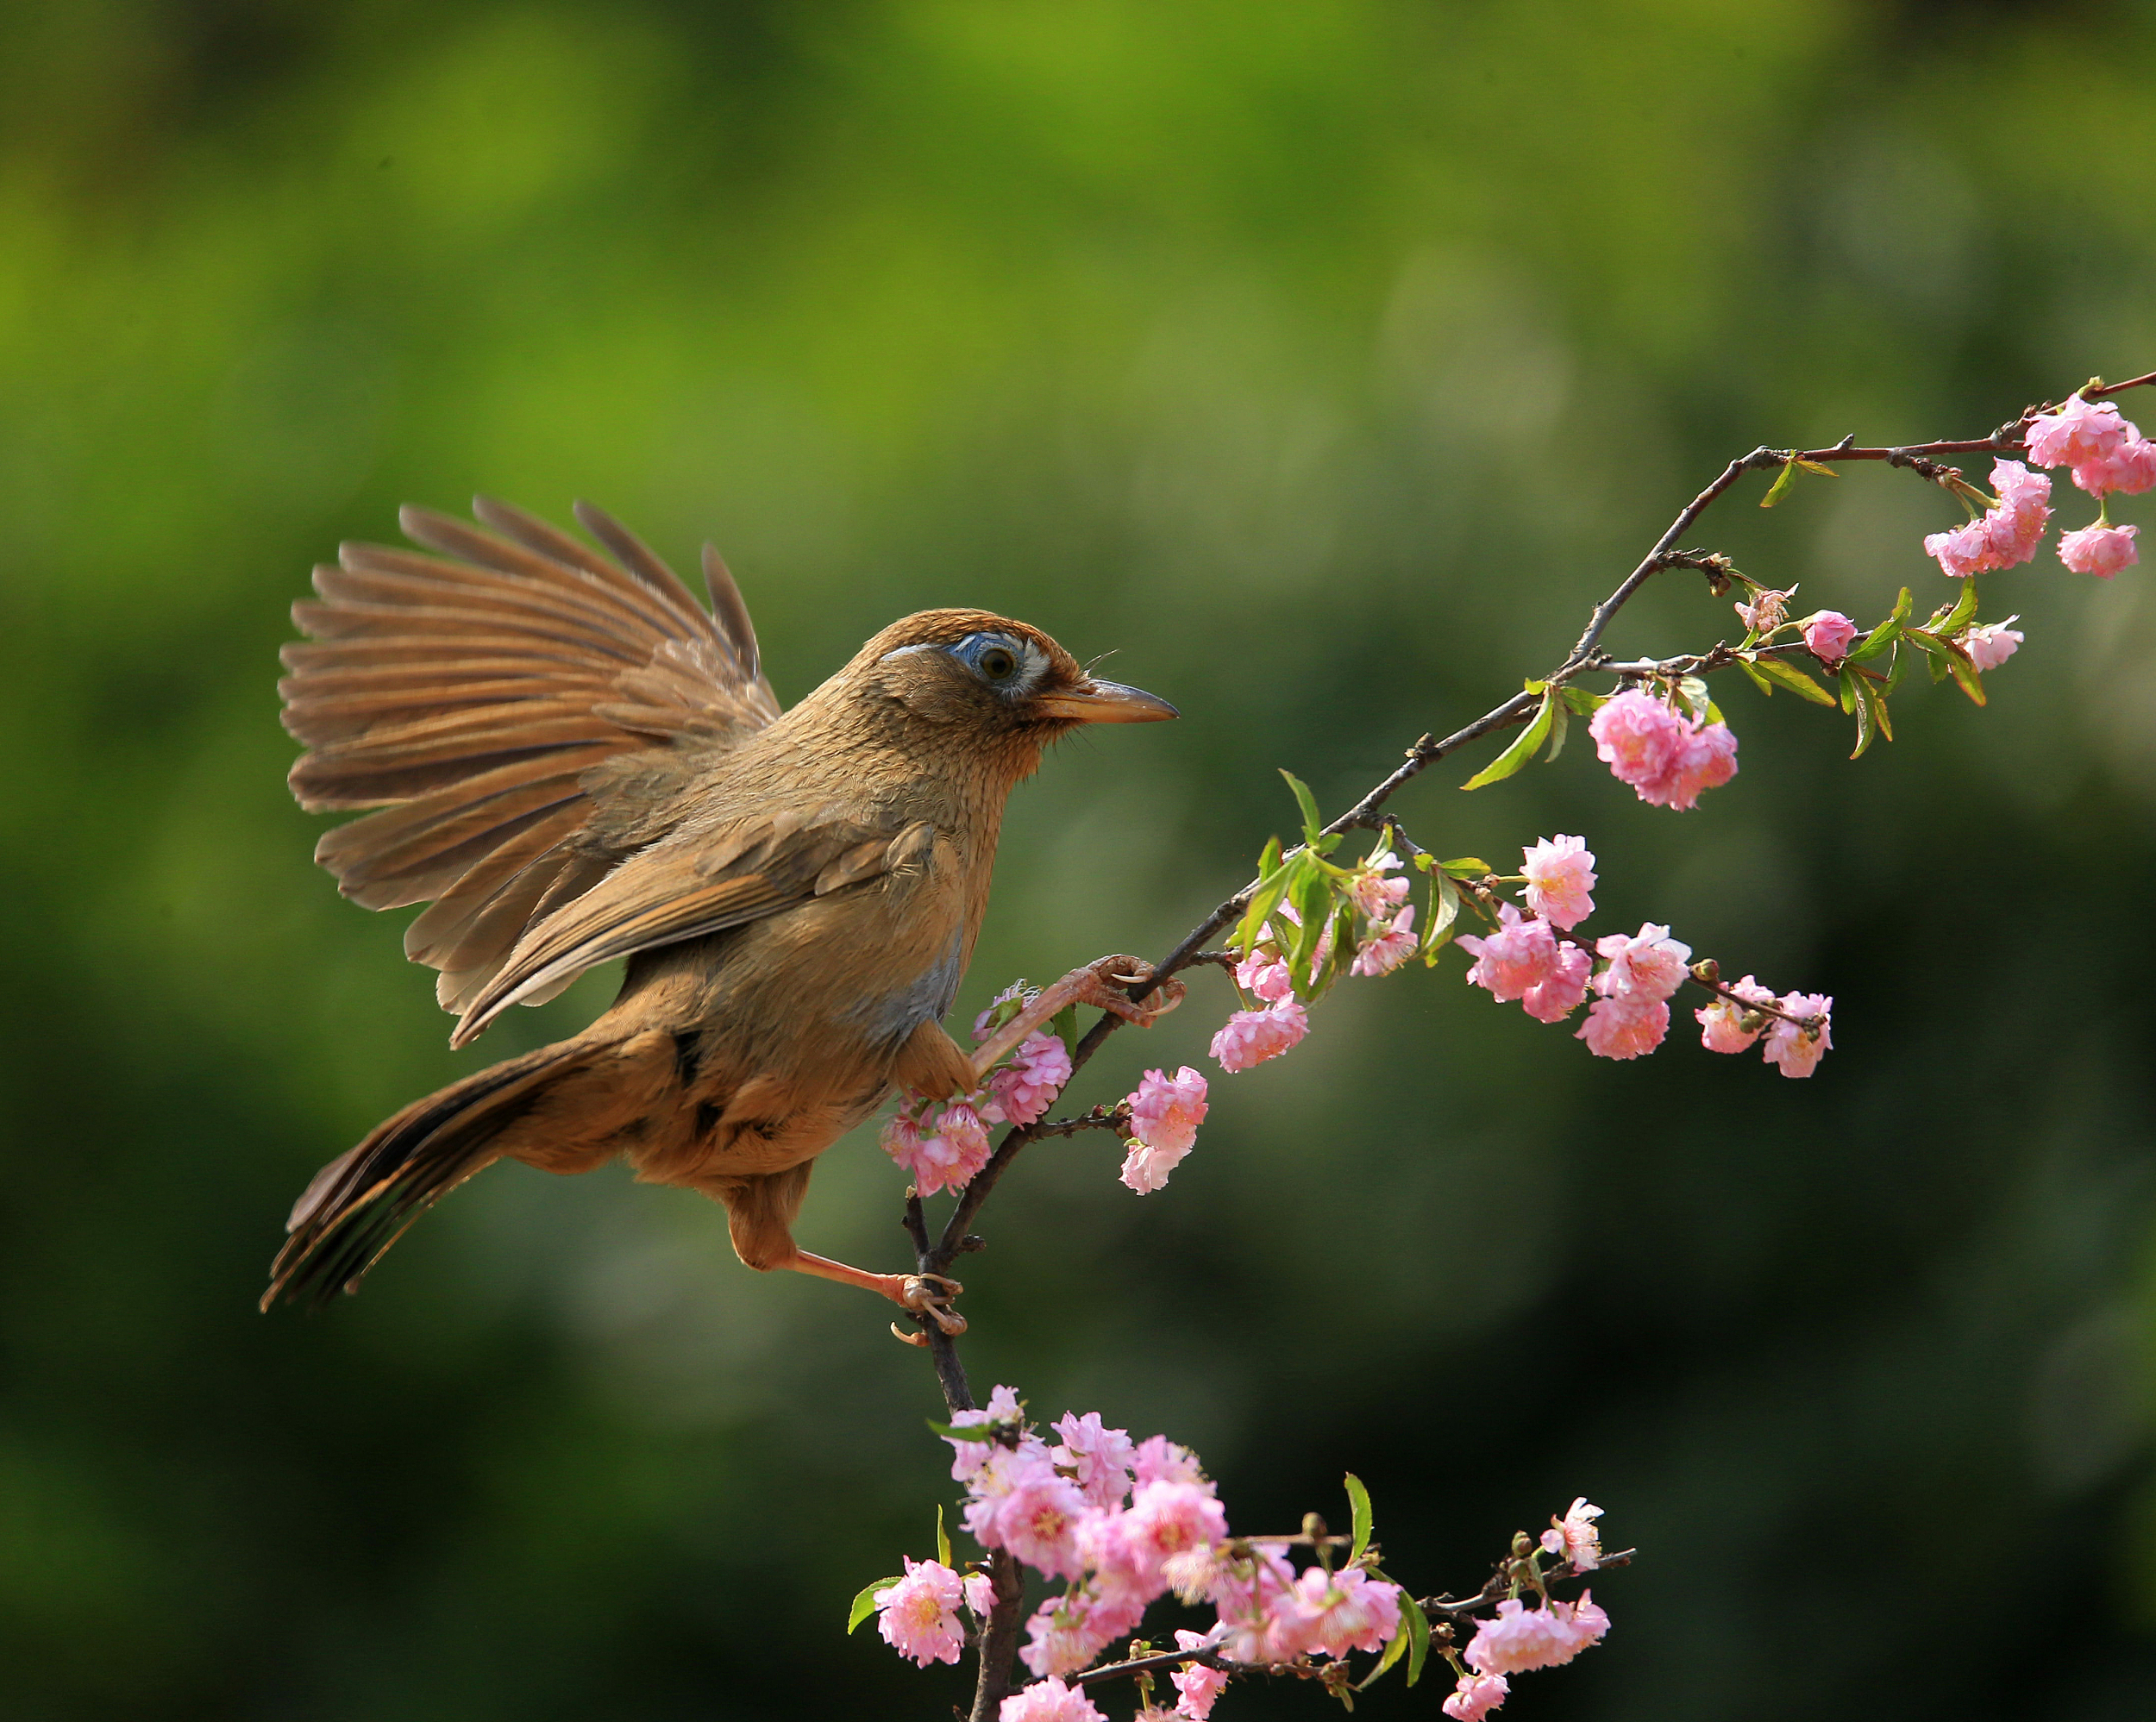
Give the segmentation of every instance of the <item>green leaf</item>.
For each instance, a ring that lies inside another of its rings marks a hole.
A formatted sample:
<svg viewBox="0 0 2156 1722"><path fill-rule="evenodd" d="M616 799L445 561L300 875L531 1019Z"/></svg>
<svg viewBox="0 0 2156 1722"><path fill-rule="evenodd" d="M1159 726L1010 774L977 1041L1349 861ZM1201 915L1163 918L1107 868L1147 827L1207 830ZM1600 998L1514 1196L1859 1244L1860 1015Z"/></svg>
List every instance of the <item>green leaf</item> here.
<svg viewBox="0 0 2156 1722"><path fill-rule="evenodd" d="M1547 708L1551 718L1550 747L1545 757L1546 762L1553 762L1558 758L1565 741L1570 718L1570 709L1562 698L1550 703Z"/></svg>
<svg viewBox="0 0 2156 1722"><path fill-rule="evenodd" d="M1321 824L1314 796L1307 785L1283 768L1281 772L1294 794L1302 815L1305 842L1315 844Z"/></svg>
<svg viewBox="0 0 2156 1722"><path fill-rule="evenodd" d="M1882 736L1891 742L1892 731L1885 702L1876 686L1860 673L1852 672L1858 703L1858 742L1852 759L1860 756L1875 737Z"/></svg>
<svg viewBox="0 0 2156 1722"><path fill-rule="evenodd" d="M1429 1621L1419 1602L1407 1587L1401 1587L1401 1600L1403 1619L1411 1640L1409 1664L1407 1682L1410 1688L1420 1678L1429 1649L1431 1636Z"/></svg>
<svg viewBox="0 0 2156 1722"><path fill-rule="evenodd" d="M1352 1565L1359 1562L1370 1541L1374 1527L1371 1504L1366 1487L1353 1473L1345 1474L1344 1485L1351 1504L1353 1542L1348 1564Z"/></svg>
<svg viewBox="0 0 2156 1722"><path fill-rule="evenodd" d="M1777 504L1792 484L1797 464L1794 457L1783 462L1779 473L1758 506L1764 509L1771 508Z"/></svg>
<svg viewBox="0 0 2156 1722"><path fill-rule="evenodd" d="M1299 871L1310 864L1306 851L1294 856L1255 890L1236 937L1237 946L1245 957L1250 955L1266 924L1294 882Z"/></svg>
<svg viewBox="0 0 2156 1722"><path fill-rule="evenodd" d="M1896 606L1890 616L1872 629L1865 641L1849 654L1847 661L1853 662L1867 661L1881 654L1902 632L1911 606L1912 599L1910 591L1906 587L1902 590Z"/></svg>
<svg viewBox="0 0 2156 1722"><path fill-rule="evenodd" d="M1310 962L1332 910L1332 886L1315 865L1304 871L1289 894L1299 919L1287 957L1297 998L1307 1000L1313 995Z"/></svg>
<svg viewBox="0 0 2156 1722"><path fill-rule="evenodd" d="M1369 1675L1357 1685L1357 1691L1366 1690L1392 1668L1408 1650L1412 1636L1407 1626L1407 1610L1410 1602L1404 1588L1401 1592L1401 1626L1387 1644L1382 1656Z"/></svg>
<svg viewBox="0 0 2156 1722"><path fill-rule="evenodd" d="M1831 708L1836 704L1836 698L1808 673L1783 659L1777 657L1759 659L1758 667L1759 674L1773 683L1789 688L1810 702Z"/></svg>
<svg viewBox="0 0 2156 1722"><path fill-rule="evenodd" d="M1053 1018L1049 1024L1050 1031L1062 1041L1067 1049L1075 1053L1078 1040L1077 1006L1074 1004L1066 1006Z"/></svg>
<svg viewBox="0 0 2156 1722"><path fill-rule="evenodd" d="M1562 696L1565 704L1577 715L1591 717L1611 696L1602 695L1567 684L1562 690Z"/></svg>
<svg viewBox="0 0 2156 1722"><path fill-rule="evenodd" d="M1261 880L1269 879L1282 866L1282 847L1276 836L1269 838L1261 855L1259 868Z"/></svg>
<svg viewBox="0 0 2156 1722"><path fill-rule="evenodd" d="M1950 639L1977 615L1978 594L1975 578L1964 579L1962 592L1955 604L1934 629L1943 638Z"/></svg>
<svg viewBox="0 0 2156 1722"><path fill-rule="evenodd" d="M941 1424L928 1419L927 1425L931 1432L942 1438L983 1442L994 1441L997 1437L997 1425L987 1423L961 1426Z"/></svg>
<svg viewBox="0 0 2156 1722"><path fill-rule="evenodd" d="M1873 716L1870 700L1854 670L1844 670L1843 674L1845 692L1852 700L1857 725L1857 744L1850 757L1853 760L1861 756L1870 745L1874 733Z"/></svg>
<svg viewBox="0 0 2156 1722"><path fill-rule="evenodd" d="M1535 716L1524 732L1492 762L1462 786L1470 792L1507 779L1526 765L1549 733L1552 723L1551 710L1555 695L1545 690Z"/></svg>
<svg viewBox="0 0 2156 1722"><path fill-rule="evenodd" d="M849 1613L846 1631L849 1635L875 1610L874 1594L879 1591L887 1589L903 1581L902 1575L879 1580L863 1588L853 1600Z"/></svg>
<svg viewBox="0 0 2156 1722"><path fill-rule="evenodd" d="M1985 705L1987 699L1978 673L1965 651L1950 641L1946 661L1949 672L1965 695L1978 706Z"/></svg>
<svg viewBox="0 0 2156 1722"><path fill-rule="evenodd" d="M1764 696L1771 697L1773 684L1767 675L1751 660L1740 658L1737 661L1738 667Z"/></svg>
<svg viewBox="0 0 2156 1722"><path fill-rule="evenodd" d="M937 1514L936 1541L938 1562L947 1568L952 1566L952 1549L946 1528L943 1506L939 1503Z"/></svg>
<svg viewBox="0 0 2156 1722"><path fill-rule="evenodd" d="M1846 713L1854 713L1857 709L1856 697L1853 691L1854 672L1846 667L1840 671L1839 678L1840 709Z"/></svg>
<svg viewBox="0 0 2156 1722"><path fill-rule="evenodd" d="M1432 874L1432 895L1420 951L1427 966L1435 964L1438 952L1451 940L1461 905L1460 893L1450 877L1442 868Z"/></svg>
<svg viewBox="0 0 2156 1722"><path fill-rule="evenodd" d="M1908 660L1915 654L1908 651L1896 651L1887 668L1887 685L1879 691L1887 695L1902 686L1902 674L1908 667Z"/></svg>
<svg viewBox="0 0 2156 1722"><path fill-rule="evenodd" d="M1469 856L1443 861L1438 864L1443 872L1456 878L1479 878L1490 874L1493 870L1488 862L1480 857Z"/></svg>

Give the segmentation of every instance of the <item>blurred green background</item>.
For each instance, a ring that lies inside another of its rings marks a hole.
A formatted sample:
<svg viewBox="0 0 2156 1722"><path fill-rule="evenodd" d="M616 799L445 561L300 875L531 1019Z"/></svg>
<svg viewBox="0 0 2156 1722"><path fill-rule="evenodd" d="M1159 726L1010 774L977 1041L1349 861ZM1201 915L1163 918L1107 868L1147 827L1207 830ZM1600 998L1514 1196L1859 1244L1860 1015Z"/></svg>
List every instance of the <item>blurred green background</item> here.
<svg viewBox="0 0 2156 1722"><path fill-rule="evenodd" d="M961 1005L1107 950L1160 951L1230 888L1290 811L1276 766L1341 807L1423 730L1462 722L1555 661L1599 594L1725 458L1758 443L1978 435L2029 400L2156 365L2156 8L2140 4L766 4L22 0L0 49L0 887L5 1177L0 1204L0 1658L11 1717L651 1719L940 1715L964 1684L839 1630L854 1590L927 1546L947 1481L930 1374L863 1298L736 1263L718 1211L680 1193L498 1168L418 1226L356 1299L318 1320L253 1310L287 1204L316 1167L409 1098L589 1017L603 978L456 1058L399 927L340 901L285 790L274 658L310 561L482 489L560 517L588 494L685 565L708 535L732 560L789 701L897 613L956 602L1009 609L1182 705L1183 723L1079 741L1016 797L987 932ZM1851 766L1846 720L1729 687L1744 773L1687 816L1641 806L1585 750L1470 798L1449 764L1398 803L1422 840L1456 855L1583 830L1601 857L1608 925L1658 919L1732 970L1836 995L1838 1049L1807 1084L1683 1044L1617 1066L1460 985L1461 963L1343 988L1293 1057L1215 1085L1212 1122L1165 1194L1131 1198L1102 1138L1038 1148L1000 1193L968 1279L974 1377L1196 1445L1245 1529L1339 1511L1344 1468L1369 1481L1394 1570L1429 1590L1476 1583L1507 1535L1587 1493L1644 1562L1595 1587L1617 1627L1595 1656L1520 1684L1507 1718L2147 1717L2156 1676L2156 1227L2145 896L2156 870L2156 569L2082 580L2046 558L1986 585L2029 635L1982 712L1921 681L1897 703L1901 739ZM1866 620L1904 583L1943 595L1917 540L1959 512L1907 475L1864 469L1757 510L1758 480L1695 535ZM894 1268L900 1178L863 1136L826 1158L800 1230L810 1248ZM1145 1063L1198 1060L1225 991L1202 975L1180 1018L1115 1042L1075 1098L1112 1098ZM1696 648L1732 629L1727 606L1674 576L1620 623L1620 650ZM1220 1716L1316 1715L1313 1693L1238 1688ZM1371 1715L1436 1715L1434 1683L1369 1694Z"/></svg>

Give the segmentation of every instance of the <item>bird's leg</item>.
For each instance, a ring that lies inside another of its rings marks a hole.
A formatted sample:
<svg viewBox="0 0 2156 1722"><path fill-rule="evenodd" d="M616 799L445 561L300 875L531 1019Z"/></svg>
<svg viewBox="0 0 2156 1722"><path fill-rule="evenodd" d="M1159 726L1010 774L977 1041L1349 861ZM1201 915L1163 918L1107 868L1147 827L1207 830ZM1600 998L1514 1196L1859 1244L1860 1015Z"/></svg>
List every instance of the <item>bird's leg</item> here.
<svg viewBox="0 0 2156 1722"><path fill-rule="evenodd" d="M962 1285L947 1276L931 1274L874 1274L795 1248L792 1259L772 1264L779 1268L803 1273L865 1289L893 1300L911 1313L933 1322L944 1333L954 1337L966 1331L966 1319L950 1306L950 1300L962 1293Z"/></svg>
<svg viewBox="0 0 2156 1722"><path fill-rule="evenodd" d="M1181 1002L1186 990L1182 983L1171 979L1160 981L1150 1002L1141 1005L1131 999L1130 989L1153 980L1153 966L1138 957L1117 954L1074 970L1046 988L972 1055L975 1086L1023 1040L1071 1004L1097 1007L1138 1027L1148 1027Z"/></svg>

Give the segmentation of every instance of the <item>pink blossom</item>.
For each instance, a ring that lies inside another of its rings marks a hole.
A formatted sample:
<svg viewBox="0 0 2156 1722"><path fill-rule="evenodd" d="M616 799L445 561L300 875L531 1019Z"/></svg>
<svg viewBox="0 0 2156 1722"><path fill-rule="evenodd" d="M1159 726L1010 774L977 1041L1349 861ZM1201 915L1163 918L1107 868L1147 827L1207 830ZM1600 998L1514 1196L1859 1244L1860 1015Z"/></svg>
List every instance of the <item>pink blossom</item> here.
<svg viewBox="0 0 2156 1722"><path fill-rule="evenodd" d="M1383 875L1401 867L1401 860L1388 851L1380 851L1368 857L1350 884L1349 893L1359 912L1371 920L1387 920L1410 893L1411 882L1407 878L1388 879Z"/></svg>
<svg viewBox="0 0 2156 1722"><path fill-rule="evenodd" d="M1927 535L1924 542L1925 551L1938 559L1945 573L1959 578L1990 570L2013 567L2033 559L2052 514L2047 503L2052 481L2044 474L2030 473L2020 461L1996 460L1990 479L2000 500L1980 518L1952 531Z"/></svg>
<svg viewBox="0 0 2156 1722"><path fill-rule="evenodd" d="M1165 1561L1196 1549L1207 1549L1228 1533L1225 1514L1207 1483L1161 1481L1139 1484L1119 1525L1122 1544L1132 1569L1143 1583L1153 1584Z"/></svg>
<svg viewBox="0 0 2156 1722"><path fill-rule="evenodd" d="M1082 1688L1069 1688L1060 1679L1051 1678L1031 1683L1004 1699L998 1712L999 1722L1107 1722L1107 1719L1087 1697Z"/></svg>
<svg viewBox="0 0 2156 1722"><path fill-rule="evenodd" d="M966 1185L986 1164L991 1151L986 1127L978 1111L968 1099L949 1103L921 1127L910 1166L921 1195L930 1195L943 1188L958 1189ZM887 1130L886 1147L890 1149L890 1133Z"/></svg>
<svg viewBox="0 0 2156 1722"><path fill-rule="evenodd" d="M991 1525L976 1526L969 1517L968 1528L985 1548L1005 1548L1023 1562L1050 1576L1077 1577L1083 1569L1077 1534L1079 1525L1094 1512L1078 1487L1044 1464L1028 1469L996 1504Z"/></svg>
<svg viewBox="0 0 2156 1722"><path fill-rule="evenodd" d="M1759 589L1750 603L1738 602L1733 607L1749 631L1763 636L1771 633L1786 621L1788 603L1796 590L1794 586L1787 591Z"/></svg>
<svg viewBox="0 0 2156 1722"><path fill-rule="evenodd" d="M1028 1036L1013 1052L1009 1063L992 1074L987 1086L989 1099L981 1112L989 1121L1027 1124L1039 1119L1069 1079L1072 1068L1069 1052L1060 1036L1042 1030Z"/></svg>
<svg viewBox="0 0 2156 1722"><path fill-rule="evenodd" d="M1063 1443L1053 1452L1056 1463L1074 1472L1074 1480L1092 1506L1109 1512L1119 1508L1129 1487L1135 1447L1125 1430L1106 1428L1099 1412L1079 1415L1068 1412L1054 1426Z"/></svg>
<svg viewBox="0 0 2156 1722"><path fill-rule="evenodd" d="M1782 1010L1796 1018L1820 1017L1823 1019L1816 1030L1808 1033L1792 1023L1774 1019L1767 1030L1763 1039L1763 1055L1767 1061L1777 1065L1786 1078L1807 1078L1812 1074L1824 1053L1831 1048L1831 997L1792 992L1777 1000Z"/></svg>
<svg viewBox="0 0 2156 1722"><path fill-rule="evenodd" d="M1293 1590L1293 1625L1282 1627L1283 1636L1291 1636L1304 1652L1341 1658L1351 1650L1376 1650L1393 1637L1399 1628L1399 1587L1371 1578L1362 1569L1348 1568L1331 1574L1315 1564L1301 1573Z"/></svg>
<svg viewBox="0 0 2156 1722"><path fill-rule="evenodd" d="M1501 1706L1508 1694L1508 1682L1501 1675L1462 1675L1453 1693L1442 1700L1441 1710L1455 1722L1481 1722L1489 1712Z"/></svg>
<svg viewBox="0 0 2156 1722"><path fill-rule="evenodd" d="M1576 1497L1562 1518L1552 1517L1551 1528L1541 1534L1540 1545L1546 1553L1570 1562L1575 1572L1584 1573L1596 1569L1601 1552L1598 1531L1593 1521L1602 1515L1604 1510Z"/></svg>
<svg viewBox="0 0 2156 1722"><path fill-rule="evenodd" d="M2134 541L2139 528L2134 525L2114 527L2097 523L2063 535L2059 548L2059 560L2072 572L2093 574L2108 579L2139 560Z"/></svg>
<svg viewBox="0 0 2156 1722"><path fill-rule="evenodd" d="M932 1661L956 1663L965 1638L956 1612L962 1596L962 1581L955 1570L936 1561L917 1562L906 1557L904 1575L896 1584L874 1592L873 1600L879 1611L879 1631L885 1640L901 1654L924 1667Z"/></svg>
<svg viewBox="0 0 2156 1722"><path fill-rule="evenodd" d="M1594 869L1595 856L1585 848L1584 838L1560 834L1523 848L1523 871L1526 882L1525 898L1531 911L1559 930L1568 930L1593 912L1594 904L1589 892L1598 880Z"/></svg>
<svg viewBox="0 0 2156 1722"><path fill-rule="evenodd" d="M1477 959L1467 974L1468 983L1486 987L1500 1003L1518 999L1530 988L1551 979L1557 959L1557 943L1549 924L1539 918L1523 918L1515 906L1508 903L1499 905L1500 929L1488 936L1462 936L1456 942Z"/></svg>
<svg viewBox="0 0 2156 1722"><path fill-rule="evenodd" d="M1194 1452L1163 1436L1154 1436L1138 1443L1131 1461L1137 1483L1144 1485L1163 1482L1205 1485L1204 1475Z"/></svg>
<svg viewBox="0 0 2156 1722"><path fill-rule="evenodd" d="M1211 1044L1212 1055L1230 1073L1241 1072L1281 1055L1295 1046L1308 1032L1306 1007L1292 999L1285 999L1262 1011L1235 1011L1214 1036Z"/></svg>
<svg viewBox="0 0 2156 1722"><path fill-rule="evenodd" d="M1138 1091L1126 1099L1131 1111L1132 1138L1126 1142L1126 1157L1119 1175L1122 1182L1138 1194L1149 1193L1163 1187L1171 1170L1189 1151L1207 1109L1206 1080L1195 1069L1186 1066L1171 1080L1156 1069L1147 1072Z"/></svg>
<svg viewBox="0 0 2156 1722"><path fill-rule="evenodd" d="M1963 579L1996 567L1982 521L1973 521L1962 527L1949 531L1928 535L1922 540L1925 552L1938 560L1945 574Z"/></svg>
<svg viewBox="0 0 2156 1722"><path fill-rule="evenodd" d="M1802 632L1805 645L1815 656L1828 663L1838 662L1846 656L1858 631L1852 620L1841 613L1828 611L1817 612L1805 622Z"/></svg>
<svg viewBox="0 0 2156 1722"><path fill-rule="evenodd" d="M2108 454L2132 434L2132 427L2123 421L2112 403L2092 404L2078 394L2069 398L2056 413L2037 416L2030 421L2026 437L2030 460L2040 467L2087 465Z"/></svg>
<svg viewBox="0 0 2156 1722"><path fill-rule="evenodd" d="M991 1612L994 1600L993 1582L987 1574L973 1573L965 1576L962 1584L965 1606L978 1619L986 1620Z"/></svg>
<svg viewBox="0 0 2156 1722"><path fill-rule="evenodd" d="M1354 975L1374 978L1389 972L1414 955L1418 942L1413 929L1416 911L1413 905L1402 905L1389 924L1375 923L1368 936L1360 944L1351 967Z"/></svg>
<svg viewBox="0 0 2156 1722"><path fill-rule="evenodd" d="M902 1105L895 1115L887 1123L880 1135L880 1145L899 1168L911 1172L915 1169L923 1136L920 1122L910 1105Z"/></svg>
<svg viewBox="0 0 2156 1722"><path fill-rule="evenodd" d="M1690 948L1670 937L1667 925L1644 923L1638 935L1610 934L1598 940L1595 951L1609 966L1595 979L1595 990L1604 998L1645 1003L1669 999L1686 979Z"/></svg>
<svg viewBox="0 0 2156 1722"><path fill-rule="evenodd" d="M1635 687L1613 697L1597 710L1589 727L1601 760L1644 801L1683 811L1694 807L1702 791L1727 783L1736 773L1737 740L1725 723L1682 717L1663 701Z"/></svg>
<svg viewBox="0 0 2156 1722"><path fill-rule="evenodd" d="M1063 1675L1082 1669L1125 1629L1119 1621L1109 1622L1087 1594L1082 1592L1067 1596L1052 1597L1042 1603L1027 1623L1028 1643L1018 1654L1036 1676Z"/></svg>
<svg viewBox="0 0 2156 1722"><path fill-rule="evenodd" d="M2011 657L2026 637L2010 626L2019 617L2009 617L2005 623L1969 626L1957 639L1979 673L1994 670Z"/></svg>
<svg viewBox="0 0 2156 1722"><path fill-rule="evenodd" d="M1593 962L1589 951L1576 944L1560 943L1548 979L1527 988L1520 999L1525 1011L1545 1024L1561 1021L1577 1007L1587 994Z"/></svg>
<svg viewBox="0 0 2156 1722"><path fill-rule="evenodd" d="M1285 961L1278 956L1255 952L1238 963L1232 974L1237 985L1246 992L1269 1004L1287 999L1292 994L1292 980Z"/></svg>
<svg viewBox="0 0 2156 1722"><path fill-rule="evenodd" d="M1716 997L1708 1006L1693 1013L1702 1027L1702 1043L1708 1050L1731 1055L1746 1049L1758 1037L1761 1029L1744 1030L1745 1005L1776 1003L1776 995L1748 974L1730 989L1744 1002L1739 1003L1727 997Z"/></svg>
<svg viewBox="0 0 2156 1722"><path fill-rule="evenodd" d="M961 1410L950 1419L954 1428L973 1427L991 1422L1014 1424L1020 1420L1023 1412L1015 1389L1001 1383L993 1390L986 1409ZM953 1480L968 1481L980 1473L992 1458L1007 1451L991 1442L947 1436L943 1437L954 1449ZM1037 1437L1022 1437L1022 1441L1037 1441Z"/></svg>
<svg viewBox="0 0 2156 1722"><path fill-rule="evenodd" d="M2126 428L2133 434L2120 442L2109 454L2073 467L2073 483L2086 492L2099 498L2112 492L2139 495L2156 485L2156 443L2141 439L2130 422Z"/></svg>
<svg viewBox="0 0 2156 1722"><path fill-rule="evenodd" d="M1594 1055L1614 1060L1631 1060L1652 1051L1666 1036L1670 1014L1666 1002L1642 1002L1631 998L1598 999L1589 1008L1588 1017L1576 1037L1584 1040Z"/></svg>
<svg viewBox="0 0 2156 1722"><path fill-rule="evenodd" d="M1591 1602L1591 1593L1583 1593L1576 1606L1554 1602L1547 1608L1527 1609L1518 1599L1500 1602L1495 1619L1482 1621L1463 1656L1469 1665L1484 1674L1508 1674L1563 1665L1605 1636L1610 1625L1607 1613Z"/></svg>
<svg viewBox="0 0 2156 1722"><path fill-rule="evenodd" d="M1179 1694L1174 1714L1198 1722L1206 1722L1220 1692L1231 1682L1228 1673L1194 1663L1169 1676ZM1206 1636L1179 1628L1175 1633L1176 1648L1190 1651L1205 1646L1208 1641Z"/></svg>

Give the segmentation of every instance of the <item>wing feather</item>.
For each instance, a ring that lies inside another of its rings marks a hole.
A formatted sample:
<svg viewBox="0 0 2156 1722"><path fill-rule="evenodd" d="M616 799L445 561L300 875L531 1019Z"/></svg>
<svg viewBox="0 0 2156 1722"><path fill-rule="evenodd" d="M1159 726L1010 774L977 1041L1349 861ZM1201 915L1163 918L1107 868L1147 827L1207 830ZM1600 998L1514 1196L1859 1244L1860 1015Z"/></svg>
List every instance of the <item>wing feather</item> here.
<svg viewBox="0 0 2156 1722"><path fill-rule="evenodd" d="M309 810L375 809L326 835L317 852L347 894L373 908L433 901L407 933L408 954L442 971L437 995L453 1011L475 999L529 930L603 882L631 851L611 845L651 841L647 822L600 817L619 784L652 781L649 769L596 769L633 755L679 782L779 714L778 704L761 674L747 612L729 578L711 614L649 548L602 511L580 504L580 517L611 554L605 555L521 510L481 498L477 526L420 508L403 510L399 522L422 551L351 543L314 573L317 598L293 606L305 639L284 648L285 725L307 748L290 774L294 793Z"/></svg>

